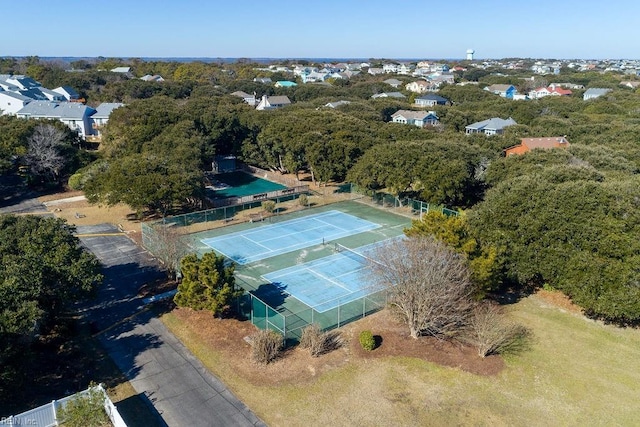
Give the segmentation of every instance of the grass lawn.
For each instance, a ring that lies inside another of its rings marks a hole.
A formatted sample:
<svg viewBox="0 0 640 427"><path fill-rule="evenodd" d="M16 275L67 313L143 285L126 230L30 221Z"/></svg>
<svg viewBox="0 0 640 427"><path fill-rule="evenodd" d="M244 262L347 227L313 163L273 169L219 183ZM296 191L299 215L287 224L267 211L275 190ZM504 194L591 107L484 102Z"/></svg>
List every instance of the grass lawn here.
<svg viewBox="0 0 640 427"><path fill-rule="evenodd" d="M510 307L510 315L534 332L531 348L519 355L507 357L505 367L497 374L483 376L409 357L364 357L352 347L340 350L342 356L326 355L316 359L301 359L301 350L293 350L292 354L270 366L252 368L263 375L248 375L249 348L244 356L246 368L238 368L238 357L230 357L220 339L209 340L197 323L187 322L174 312L164 315L163 320L174 333L259 416L270 426L307 426L312 419L315 425L542 425L637 425L640 414L640 330L622 329L592 321L553 303L539 295L533 295ZM274 380L295 363L307 363L312 374ZM345 327L356 331L363 320Z"/></svg>

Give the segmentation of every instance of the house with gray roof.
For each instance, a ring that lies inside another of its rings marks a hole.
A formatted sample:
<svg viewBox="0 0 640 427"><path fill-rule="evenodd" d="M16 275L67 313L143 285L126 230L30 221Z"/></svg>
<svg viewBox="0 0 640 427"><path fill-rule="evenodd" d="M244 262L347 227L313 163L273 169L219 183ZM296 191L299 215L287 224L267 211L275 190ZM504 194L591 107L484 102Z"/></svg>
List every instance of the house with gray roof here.
<svg viewBox="0 0 640 427"><path fill-rule="evenodd" d="M79 100L80 96L74 89L68 86L62 86L51 90L61 95L68 101L75 100Z"/></svg>
<svg viewBox="0 0 640 427"><path fill-rule="evenodd" d="M47 100L54 101L67 101L67 99L61 94L52 90L42 87L31 89L36 92L36 90L40 92L45 96Z"/></svg>
<svg viewBox="0 0 640 427"><path fill-rule="evenodd" d="M399 92L385 92L381 93L375 94L371 96L372 99L385 98L391 98L404 99L407 97L406 96Z"/></svg>
<svg viewBox="0 0 640 427"><path fill-rule="evenodd" d="M244 102L253 107L255 107L257 103L256 97L256 93L250 94L249 94L243 91L236 91L229 94L243 99Z"/></svg>
<svg viewBox="0 0 640 427"><path fill-rule="evenodd" d="M612 91L612 89L604 88L589 88L584 92L583 96L583 100L588 100L597 98L607 94L608 93Z"/></svg>
<svg viewBox="0 0 640 427"><path fill-rule="evenodd" d="M325 104L325 107L332 108L334 109L339 107L343 105L347 105L350 104L350 101L342 100L338 101L332 102Z"/></svg>
<svg viewBox="0 0 640 427"><path fill-rule="evenodd" d="M27 90L35 88L41 87L41 84L30 77L22 75L4 75L0 76L5 83L16 87L20 90Z"/></svg>
<svg viewBox="0 0 640 427"><path fill-rule="evenodd" d="M77 131L82 138L92 134L91 120L90 117L97 112L95 109L79 103L73 103L63 102L63 103L48 101L34 101L29 103L17 112L16 116L22 118L47 119L59 120L71 129Z"/></svg>
<svg viewBox="0 0 640 427"><path fill-rule="evenodd" d="M256 107L256 110L270 110L284 107L291 104L291 102L287 96L271 96L263 95L262 98Z"/></svg>
<svg viewBox="0 0 640 427"><path fill-rule="evenodd" d="M482 133L486 135L491 135L502 134L505 128L513 125L518 124L510 116L508 119L494 118L489 119L471 124L465 127L465 131L467 135L478 133Z"/></svg>
<svg viewBox="0 0 640 427"><path fill-rule="evenodd" d="M0 90L0 115L14 115L20 110L25 107L28 103L33 101L32 99L21 94L4 90Z"/></svg>
<svg viewBox="0 0 640 427"><path fill-rule="evenodd" d="M509 99L513 99L517 93L517 89L513 85L507 84L494 84L484 88L484 90L491 92L505 98Z"/></svg>
<svg viewBox="0 0 640 427"><path fill-rule="evenodd" d="M417 111L403 110L399 110L391 115L393 123L398 123L412 125L416 126L421 128L427 126L434 126L439 123L439 119L434 111Z"/></svg>
<svg viewBox="0 0 640 427"><path fill-rule="evenodd" d="M107 123L112 112L116 109L125 105L121 103L102 103L96 107L95 112L90 116L91 130L91 135L87 135L85 139L90 142L101 142L103 130L104 127Z"/></svg>
<svg viewBox="0 0 640 427"><path fill-rule="evenodd" d="M395 88L399 88L398 87L403 84L403 82L399 80L394 78L390 78L383 81L383 83L387 84Z"/></svg>
<svg viewBox="0 0 640 427"><path fill-rule="evenodd" d="M441 96L432 93L424 95L415 98L414 102L417 107L432 107L438 105L446 105L450 103L449 100Z"/></svg>

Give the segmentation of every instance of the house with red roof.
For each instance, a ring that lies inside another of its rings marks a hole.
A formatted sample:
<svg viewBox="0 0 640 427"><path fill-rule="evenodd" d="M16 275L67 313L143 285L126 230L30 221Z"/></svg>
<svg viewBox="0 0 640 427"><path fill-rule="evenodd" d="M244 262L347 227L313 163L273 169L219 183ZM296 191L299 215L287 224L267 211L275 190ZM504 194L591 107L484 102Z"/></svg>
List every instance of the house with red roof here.
<svg viewBox="0 0 640 427"><path fill-rule="evenodd" d="M543 149L566 148L570 145L565 136L560 137L553 137L531 138L522 138L520 144L508 148L504 150L505 156L518 155L524 154L535 149Z"/></svg>
<svg viewBox="0 0 640 427"><path fill-rule="evenodd" d="M562 88L561 86L551 85L547 87L541 87L533 90L529 92L529 99L537 99L548 96L568 96L572 95L572 91L568 89Z"/></svg>

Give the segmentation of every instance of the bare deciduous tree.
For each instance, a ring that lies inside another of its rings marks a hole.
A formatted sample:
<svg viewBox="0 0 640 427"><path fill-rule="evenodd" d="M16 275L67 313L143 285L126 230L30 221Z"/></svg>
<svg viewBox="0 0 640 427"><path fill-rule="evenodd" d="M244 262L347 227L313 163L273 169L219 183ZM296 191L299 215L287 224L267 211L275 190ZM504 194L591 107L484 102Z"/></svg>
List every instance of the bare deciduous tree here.
<svg viewBox="0 0 640 427"><path fill-rule="evenodd" d="M388 301L392 309L398 313L407 324L412 338L417 338L421 335L430 335L438 337L452 336L461 331L470 315L473 306L472 297L475 289L470 280L470 272L464 259L441 242L431 237L420 236L395 241L379 248L376 254L379 262L371 263L374 280L388 292Z"/></svg>
<svg viewBox="0 0 640 427"><path fill-rule="evenodd" d="M149 248L154 255L163 262L170 279L175 279L180 265L180 260L187 255L192 252L188 245L183 239L183 237L177 228L164 224L158 224L153 226L155 233L152 245L153 247Z"/></svg>
<svg viewBox="0 0 640 427"><path fill-rule="evenodd" d="M56 182L65 164L66 160L60 152L60 148L65 136L64 132L51 125L38 125L28 140L28 149L26 157L27 164L35 175L44 176Z"/></svg>
<svg viewBox="0 0 640 427"><path fill-rule="evenodd" d="M476 347L479 356L483 358L489 355L502 353L517 346L518 342L525 340L530 334L527 328L507 320L501 312L500 308L488 302L485 302L475 307L473 314L469 320L468 327L463 340Z"/></svg>

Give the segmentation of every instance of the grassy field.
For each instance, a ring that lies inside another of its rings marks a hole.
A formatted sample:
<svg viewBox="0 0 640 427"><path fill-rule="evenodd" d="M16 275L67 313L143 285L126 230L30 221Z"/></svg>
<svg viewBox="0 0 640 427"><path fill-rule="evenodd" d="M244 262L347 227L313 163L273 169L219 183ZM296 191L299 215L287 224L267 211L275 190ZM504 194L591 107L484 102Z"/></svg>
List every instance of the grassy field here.
<svg viewBox="0 0 640 427"><path fill-rule="evenodd" d="M162 319L180 339L253 410L267 423L274 426L304 426L313 420L313 424L374 426L387 425L541 425L637 425L640 415L640 330L621 329L589 320L578 314L566 310L535 294L509 307L511 316L532 329L534 336L530 349L519 355L507 357L505 368L496 376L480 376L454 368L443 367L419 359L402 357L366 358L347 352L345 362L327 367L317 376L278 383L257 381L246 377L223 352L201 338L201 331L171 312ZM271 369L286 369L286 358L279 368L265 367L265 379Z"/></svg>

